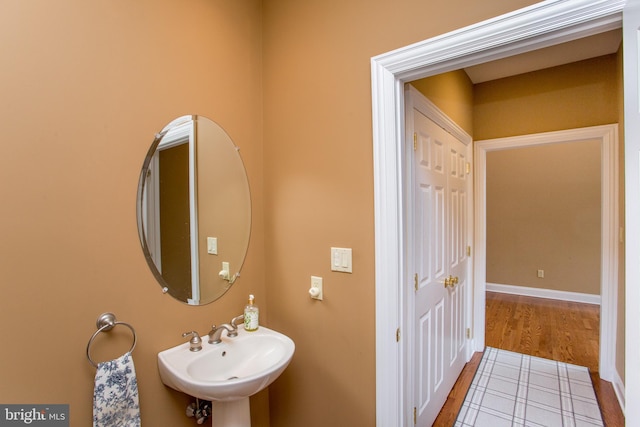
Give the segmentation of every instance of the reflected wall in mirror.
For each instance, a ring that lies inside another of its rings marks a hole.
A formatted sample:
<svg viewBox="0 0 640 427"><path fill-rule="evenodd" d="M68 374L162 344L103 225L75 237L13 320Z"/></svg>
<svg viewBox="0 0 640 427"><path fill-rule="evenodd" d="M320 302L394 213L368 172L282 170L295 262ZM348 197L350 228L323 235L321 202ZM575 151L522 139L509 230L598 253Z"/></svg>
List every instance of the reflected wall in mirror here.
<svg viewBox="0 0 640 427"><path fill-rule="evenodd" d="M248 181L239 150L221 127L206 117L191 115L178 118L167 125L156 137L145 159L139 181L137 207L139 237L148 263L164 292L183 302L193 305L207 304L219 298L228 290L238 277L247 252L251 225L251 205Z"/></svg>

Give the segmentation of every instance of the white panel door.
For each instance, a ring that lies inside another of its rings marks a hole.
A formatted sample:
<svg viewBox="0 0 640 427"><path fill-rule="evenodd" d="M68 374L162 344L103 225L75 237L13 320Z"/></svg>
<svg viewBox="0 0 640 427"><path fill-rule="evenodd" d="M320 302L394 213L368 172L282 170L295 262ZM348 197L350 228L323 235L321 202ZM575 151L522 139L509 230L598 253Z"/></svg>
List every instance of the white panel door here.
<svg viewBox="0 0 640 427"><path fill-rule="evenodd" d="M465 363L466 324L465 317L465 306L467 287L467 232L466 228L468 203L466 163L467 165L466 146L415 108L413 113L414 147L408 205L411 211L408 233L412 243L409 263L414 269L413 280L414 292L413 305L414 319L413 368L414 388L414 417L417 426L430 426L438 414Z"/></svg>
<svg viewBox="0 0 640 427"><path fill-rule="evenodd" d="M447 258L449 274L454 280L448 288L450 299L450 330L446 332L450 340L450 349L448 362L450 367L448 382L452 387L466 361L463 352L466 341L466 307L468 283L467 276L468 267L467 242L468 232L467 228L468 220L467 215L469 211L471 201L467 190L469 175L467 169L469 162L467 155L467 147L449 134L449 170L448 177L449 209L448 214L450 219L449 230L449 254Z"/></svg>

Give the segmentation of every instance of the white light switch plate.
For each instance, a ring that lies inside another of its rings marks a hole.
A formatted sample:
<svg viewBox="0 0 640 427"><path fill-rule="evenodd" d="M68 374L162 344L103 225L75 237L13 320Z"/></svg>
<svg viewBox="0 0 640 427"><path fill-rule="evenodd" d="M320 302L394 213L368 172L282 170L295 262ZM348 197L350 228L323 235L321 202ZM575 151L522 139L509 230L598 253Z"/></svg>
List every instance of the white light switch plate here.
<svg viewBox="0 0 640 427"><path fill-rule="evenodd" d="M334 271L352 273L352 248L339 248L331 247L331 270Z"/></svg>
<svg viewBox="0 0 640 427"><path fill-rule="evenodd" d="M217 238L213 237L207 237L207 252L210 254L217 255Z"/></svg>

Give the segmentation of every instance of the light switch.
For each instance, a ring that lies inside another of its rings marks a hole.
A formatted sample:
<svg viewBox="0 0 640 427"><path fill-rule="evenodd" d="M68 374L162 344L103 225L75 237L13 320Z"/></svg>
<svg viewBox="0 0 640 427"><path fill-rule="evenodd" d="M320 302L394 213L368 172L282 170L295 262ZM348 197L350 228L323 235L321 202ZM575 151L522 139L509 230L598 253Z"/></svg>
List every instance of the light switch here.
<svg viewBox="0 0 640 427"><path fill-rule="evenodd" d="M341 267L344 268L349 268L351 264L351 254L350 250L351 249L342 251L341 256Z"/></svg>
<svg viewBox="0 0 640 427"><path fill-rule="evenodd" d="M339 248L331 247L331 270L334 271L352 273L352 248Z"/></svg>
<svg viewBox="0 0 640 427"><path fill-rule="evenodd" d="M217 238L213 237L207 237L207 252L210 254L216 255L218 254L217 243Z"/></svg>

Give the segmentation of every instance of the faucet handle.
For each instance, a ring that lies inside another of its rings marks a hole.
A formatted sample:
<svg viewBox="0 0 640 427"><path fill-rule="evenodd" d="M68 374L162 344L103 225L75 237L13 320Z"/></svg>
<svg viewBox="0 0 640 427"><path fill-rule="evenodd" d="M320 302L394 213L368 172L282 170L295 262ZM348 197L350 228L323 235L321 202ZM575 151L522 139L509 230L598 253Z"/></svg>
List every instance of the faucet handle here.
<svg viewBox="0 0 640 427"><path fill-rule="evenodd" d="M202 340L197 331L190 331L182 334L182 337L186 337L190 335L193 337L189 340L190 345L190 351L195 352L200 351L202 348Z"/></svg>

